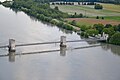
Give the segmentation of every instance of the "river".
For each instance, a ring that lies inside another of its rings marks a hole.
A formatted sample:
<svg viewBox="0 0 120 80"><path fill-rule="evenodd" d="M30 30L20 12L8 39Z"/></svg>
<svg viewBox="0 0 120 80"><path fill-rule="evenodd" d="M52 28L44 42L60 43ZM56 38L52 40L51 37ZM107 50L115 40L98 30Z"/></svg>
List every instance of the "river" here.
<svg viewBox="0 0 120 80"><path fill-rule="evenodd" d="M59 49L59 44L42 45L32 46L22 47L18 47L16 53L14 54L20 54L15 56L14 55L10 56L8 56L0 57L0 80L120 80L120 46L118 46L107 44L102 44L101 46L89 48L80 49L74 50L73 47L88 46L96 43L92 43L86 42L82 42L70 43L66 45L68 49L65 54L63 54L58 51L59 52L43 53L39 53L23 55L20 53L29 52L36 52L48 50ZM62 36L63 35L67 37L67 40L81 40L81 37L74 32L67 31L51 25L50 24L46 24L31 17L22 12L16 12L8 8L6 8L1 5L0 6L0 45L4 45L8 44L8 39L12 38L16 40L16 44L22 43L41 42L55 41L59 41L61 35ZM4 55L9 53L7 48L0 48L0 55Z"/></svg>

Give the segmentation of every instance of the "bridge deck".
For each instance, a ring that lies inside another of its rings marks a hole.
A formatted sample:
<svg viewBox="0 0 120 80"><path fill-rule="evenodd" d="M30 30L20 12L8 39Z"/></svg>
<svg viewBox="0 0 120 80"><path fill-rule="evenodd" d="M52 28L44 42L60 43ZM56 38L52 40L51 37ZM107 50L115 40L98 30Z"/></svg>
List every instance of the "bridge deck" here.
<svg viewBox="0 0 120 80"><path fill-rule="evenodd" d="M55 42L42 42L34 43L22 44L17 44L14 46L18 47L23 46L27 46L38 45L49 44L53 44L60 43L60 41L55 41L57 42L53 41ZM105 42L107 40L99 39L85 39L81 40L78 40L66 41L66 43L75 42L90 41L94 41ZM0 48L6 48L10 46L8 45L4 45L6 46L0 46Z"/></svg>

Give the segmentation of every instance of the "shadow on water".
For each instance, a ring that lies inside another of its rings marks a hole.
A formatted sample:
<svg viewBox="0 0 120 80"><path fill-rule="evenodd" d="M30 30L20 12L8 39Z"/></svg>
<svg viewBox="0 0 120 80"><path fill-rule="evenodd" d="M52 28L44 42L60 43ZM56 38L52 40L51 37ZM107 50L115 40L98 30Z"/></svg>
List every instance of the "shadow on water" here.
<svg viewBox="0 0 120 80"><path fill-rule="evenodd" d="M63 57L66 56L66 49L67 51L66 47L60 47L60 50L54 50L45 51L35 52L31 52L18 54L15 52L9 52L8 55L6 55L0 56L0 57L4 57L8 56L8 61L11 62L15 62L15 56L23 55L36 54L46 53L51 52L58 52L59 51L59 55Z"/></svg>
<svg viewBox="0 0 120 80"><path fill-rule="evenodd" d="M105 51L110 50L111 50L112 53L116 55L120 56L120 46L116 45L108 44L100 44L103 46L101 46L103 50L107 50Z"/></svg>

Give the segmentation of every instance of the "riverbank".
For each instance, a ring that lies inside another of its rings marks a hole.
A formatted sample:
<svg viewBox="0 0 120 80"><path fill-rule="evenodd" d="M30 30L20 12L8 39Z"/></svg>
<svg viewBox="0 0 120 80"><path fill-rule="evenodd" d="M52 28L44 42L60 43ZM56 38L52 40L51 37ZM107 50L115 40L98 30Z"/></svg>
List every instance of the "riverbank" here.
<svg viewBox="0 0 120 80"><path fill-rule="evenodd" d="M60 11L55 9L51 9L49 4L47 3L40 3L40 4L36 2L30 0L26 1L22 0L21 1L17 0L13 1L6 1L2 3L3 6L8 7L12 9L16 9L20 11L22 11L29 15L34 17L39 20L47 22L62 28L73 31L76 31L81 30L79 28L68 23L64 22L64 18L67 18L69 15L66 13L64 13Z"/></svg>

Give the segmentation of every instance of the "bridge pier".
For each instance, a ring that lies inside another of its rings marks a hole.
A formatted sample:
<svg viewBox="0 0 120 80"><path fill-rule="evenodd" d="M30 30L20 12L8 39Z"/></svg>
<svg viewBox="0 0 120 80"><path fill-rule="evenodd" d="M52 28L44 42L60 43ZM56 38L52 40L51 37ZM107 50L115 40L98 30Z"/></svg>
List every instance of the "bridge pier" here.
<svg viewBox="0 0 120 80"><path fill-rule="evenodd" d="M66 47L66 36L61 36L60 45L60 47Z"/></svg>
<svg viewBox="0 0 120 80"><path fill-rule="evenodd" d="M13 39L9 39L9 44L8 49L9 47L9 52L15 52L16 51L15 40Z"/></svg>

